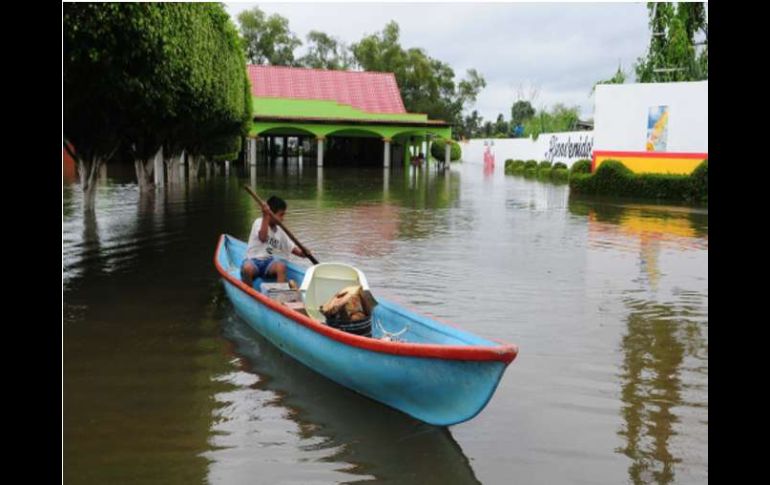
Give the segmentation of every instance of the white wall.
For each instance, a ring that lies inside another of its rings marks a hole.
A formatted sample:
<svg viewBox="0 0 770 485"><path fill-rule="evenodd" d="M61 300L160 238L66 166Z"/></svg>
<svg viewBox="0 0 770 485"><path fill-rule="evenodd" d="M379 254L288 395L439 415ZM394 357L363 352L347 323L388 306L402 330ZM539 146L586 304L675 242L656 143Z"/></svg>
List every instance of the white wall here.
<svg viewBox="0 0 770 485"><path fill-rule="evenodd" d="M594 115L595 142L594 149L606 151L646 151L648 114L651 106L669 105L668 134L665 152L708 153L708 80L698 82L655 83L612 85L598 85L595 92L596 100Z"/></svg>
<svg viewBox="0 0 770 485"><path fill-rule="evenodd" d="M535 160L539 162L545 160L564 163L569 167L579 159L591 159L594 137L594 131L577 131L579 132L547 133L541 134L535 142L529 138L507 139L472 139L465 143L461 143L463 161L482 162L486 143L492 143L491 149L495 156L495 161L501 165L506 159L523 160Z"/></svg>

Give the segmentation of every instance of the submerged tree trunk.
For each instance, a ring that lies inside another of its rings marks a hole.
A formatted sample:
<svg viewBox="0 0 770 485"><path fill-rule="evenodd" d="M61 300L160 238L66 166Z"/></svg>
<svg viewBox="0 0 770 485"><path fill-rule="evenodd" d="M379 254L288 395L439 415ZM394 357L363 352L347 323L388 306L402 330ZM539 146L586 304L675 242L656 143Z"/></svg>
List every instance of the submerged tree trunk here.
<svg viewBox="0 0 770 485"><path fill-rule="evenodd" d="M134 161L138 184L141 191L146 191L155 188L155 184L153 178L155 162L156 157L160 154L160 148L157 153L148 159L138 159Z"/></svg>
<svg viewBox="0 0 770 485"><path fill-rule="evenodd" d="M198 178L198 174L200 165L200 157L191 155L188 155L188 165L189 177L191 180L195 180Z"/></svg>
<svg viewBox="0 0 770 485"><path fill-rule="evenodd" d="M144 192L154 188L154 184L151 177L152 177L153 165L152 160L149 161L145 160L135 160L134 163L140 192Z"/></svg>
<svg viewBox="0 0 770 485"><path fill-rule="evenodd" d="M84 195L84 208L92 211L95 207L95 202L97 179L102 160L97 158L91 159L85 159L78 157L77 162L78 173L80 182Z"/></svg>

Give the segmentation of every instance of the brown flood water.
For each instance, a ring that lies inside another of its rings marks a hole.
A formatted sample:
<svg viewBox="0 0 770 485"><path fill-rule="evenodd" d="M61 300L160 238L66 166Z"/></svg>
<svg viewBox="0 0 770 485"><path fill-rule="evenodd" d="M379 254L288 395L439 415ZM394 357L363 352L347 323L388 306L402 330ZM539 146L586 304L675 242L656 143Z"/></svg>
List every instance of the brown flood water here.
<svg viewBox="0 0 770 485"><path fill-rule="evenodd" d="M141 196L129 168L109 167L101 178L94 212L83 212L80 186L66 179L63 187L64 395L64 483L372 483L465 484L553 483L634 484L706 483L708 479L708 210L624 200L572 199L568 188L487 172L480 163L465 162L446 173L394 169L318 168L291 160L288 166L258 166L254 174L239 168L195 180L176 179L161 192ZM211 262L219 233L229 233L244 240L258 211L241 185L255 180L259 195L279 194L289 202L287 224L321 261L347 261L363 270L375 292L489 338L516 343L521 349L486 409L473 420L447 429L429 426L332 383L279 352L234 315Z"/></svg>

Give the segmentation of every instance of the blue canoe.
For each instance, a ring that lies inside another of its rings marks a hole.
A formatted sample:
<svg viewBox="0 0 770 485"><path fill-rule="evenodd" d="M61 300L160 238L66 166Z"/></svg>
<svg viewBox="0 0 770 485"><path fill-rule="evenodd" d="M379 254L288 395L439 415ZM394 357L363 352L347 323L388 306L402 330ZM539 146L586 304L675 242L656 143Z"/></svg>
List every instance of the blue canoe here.
<svg viewBox="0 0 770 485"><path fill-rule="evenodd" d="M251 288L240 280L240 265L245 255L246 243L228 235L221 235L213 261L223 280L225 290L237 314L275 346L318 373L363 395L392 407L429 424L447 426L469 420L478 414L490 400L507 366L518 354L518 346L493 342L421 315L378 297L372 316L372 338L341 331L288 307L260 292L260 279ZM306 269L286 261L290 280L303 281ZM396 342L380 338L400 333Z"/></svg>

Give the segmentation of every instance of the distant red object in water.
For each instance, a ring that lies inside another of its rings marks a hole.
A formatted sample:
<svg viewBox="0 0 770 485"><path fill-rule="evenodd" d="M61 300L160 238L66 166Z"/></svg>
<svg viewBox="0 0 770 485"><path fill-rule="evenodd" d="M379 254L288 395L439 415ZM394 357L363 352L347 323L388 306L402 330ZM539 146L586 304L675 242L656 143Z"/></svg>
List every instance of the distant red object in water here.
<svg viewBox="0 0 770 485"><path fill-rule="evenodd" d="M75 183L77 179L76 163L73 157L68 153L67 149L63 148L63 181L70 183ZM74 153L74 148L70 144L69 147Z"/></svg>
<svg viewBox="0 0 770 485"><path fill-rule="evenodd" d="M495 160L495 156L491 149L489 145L488 144L485 148L484 155L484 161L485 165L490 164L494 167Z"/></svg>
<svg viewBox="0 0 770 485"><path fill-rule="evenodd" d="M493 175L494 171L495 160L495 156L491 149L491 145L486 145L484 152L484 175L487 177Z"/></svg>
<svg viewBox="0 0 770 485"><path fill-rule="evenodd" d="M486 177L493 175L494 171L494 162L493 160L491 161L485 161L484 163L484 167L483 172Z"/></svg>

